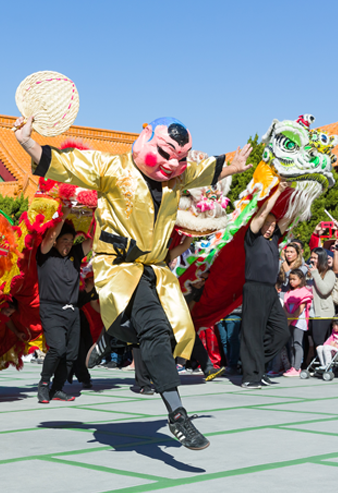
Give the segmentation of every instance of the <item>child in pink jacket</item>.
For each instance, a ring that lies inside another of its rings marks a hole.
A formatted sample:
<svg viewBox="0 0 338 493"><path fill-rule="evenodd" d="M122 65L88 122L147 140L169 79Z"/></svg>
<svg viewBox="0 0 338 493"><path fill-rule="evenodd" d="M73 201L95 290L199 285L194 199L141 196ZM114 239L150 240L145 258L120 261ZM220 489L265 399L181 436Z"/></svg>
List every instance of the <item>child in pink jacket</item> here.
<svg viewBox="0 0 338 493"><path fill-rule="evenodd" d="M308 326L309 310L313 296L311 291L306 286L306 279L304 273L299 269L293 269L290 273L289 278L290 290L285 294L284 301L284 309L288 318L291 335L291 368L282 375L288 377L295 377L300 375L302 362L304 354L303 347L303 340L304 332L308 330Z"/></svg>

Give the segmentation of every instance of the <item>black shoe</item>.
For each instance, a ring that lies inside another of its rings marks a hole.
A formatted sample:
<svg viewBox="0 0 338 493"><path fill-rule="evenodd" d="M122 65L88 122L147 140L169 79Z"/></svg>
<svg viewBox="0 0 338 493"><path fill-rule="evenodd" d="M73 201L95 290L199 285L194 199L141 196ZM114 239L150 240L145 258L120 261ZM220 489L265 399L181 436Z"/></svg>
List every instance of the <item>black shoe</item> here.
<svg viewBox="0 0 338 493"><path fill-rule="evenodd" d="M210 381L224 374L225 372L225 367L217 368L212 367L209 371L208 369L204 374L205 378L206 381Z"/></svg>
<svg viewBox="0 0 338 493"><path fill-rule="evenodd" d="M110 369L114 369L118 368L118 364L114 361L111 361L103 365L105 367L103 368Z"/></svg>
<svg viewBox="0 0 338 493"><path fill-rule="evenodd" d="M276 381L272 381L266 374L264 374L261 379L261 383L265 386L270 386L275 385L280 383Z"/></svg>
<svg viewBox="0 0 338 493"><path fill-rule="evenodd" d="M44 382L40 381L38 385L38 401L41 403L46 404L50 402L49 387L49 382Z"/></svg>
<svg viewBox="0 0 338 493"><path fill-rule="evenodd" d="M261 389L261 383L259 382L243 382L241 385L242 388L250 390L253 389Z"/></svg>
<svg viewBox="0 0 338 493"><path fill-rule="evenodd" d="M144 386L146 387L141 387L140 392L139 390L140 394L149 395L153 395L155 390L150 387Z"/></svg>
<svg viewBox="0 0 338 493"><path fill-rule="evenodd" d="M175 437L180 441L182 445L190 449L195 450L201 450L207 448L210 444L209 440L200 433L192 423L190 418L187 415L186 411L182 406L173 412L169 414L169 426L170 430Z"/></svg>
<svg viewBox="0 0 338 493"><path fill-rule="evenodd" d="M105 356L111 352L110 342L105 334L101 334L98 340L89 350L87 354L86 361L86 368L92 368L100 364L102 360Z"/></svg>
<svg viewBox="0 0 338 493"><path fill-rule="evenodd" d="M74 401L76 397L67 395L64 391L60 390L55 390L51 389L50 392L50 396L49 394L50 400L70 401Z"/></svg>

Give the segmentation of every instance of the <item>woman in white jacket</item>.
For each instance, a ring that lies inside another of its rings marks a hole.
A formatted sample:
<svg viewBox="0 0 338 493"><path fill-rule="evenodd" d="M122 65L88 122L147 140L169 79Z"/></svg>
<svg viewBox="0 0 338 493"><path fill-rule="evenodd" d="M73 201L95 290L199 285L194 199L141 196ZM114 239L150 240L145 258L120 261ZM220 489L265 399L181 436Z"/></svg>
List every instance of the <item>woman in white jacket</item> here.
<svg viewBox="0 0 338 493"><path fill-rule="evenodd" d="M328 266L328 257L325 249L319 247L312 250L310 260L310 266L309 270L313 279L313 304L315 315L315 317L312 322L312 335L315 347L323 344L329 335L330 331L331 321L335 314L335 308L331 294L336 280L336 277L334 273Z"/></svg>

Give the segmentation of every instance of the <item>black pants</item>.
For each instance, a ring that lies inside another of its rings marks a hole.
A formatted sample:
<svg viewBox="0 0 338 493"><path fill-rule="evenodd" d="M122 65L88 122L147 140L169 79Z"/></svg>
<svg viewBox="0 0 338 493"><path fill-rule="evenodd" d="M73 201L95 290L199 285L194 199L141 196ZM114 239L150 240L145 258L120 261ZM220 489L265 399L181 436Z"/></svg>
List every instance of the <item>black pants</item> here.
<svg viewBox="0 0 338 493"><path fill-rule="evenodd" d="M180 384L180 380L172 353L172 348L174 344L174 337L172 328L159 300L156 289L156 277L154 272L151 267L145 266L143 274L131 300L130 313L131 322L137 334L140 347L140 354L148 374L154 384L156 391L160 393L175 388Z"/></svg>
<svg viewBox="0 0 338 493"><path fill-rule="evenodd" d="M190 362L191 368L196 369L200 365L205 375L208 371L213 369L213 366L206 350L202 342L197 333L196 334L195 341L191 356ZM135 380L137 385L141 387L148 387L152 385L149 378L148 372L142 360L141 356L140 349L134 347L133 353L135 368ZM186 360L182 359L184 365ZM179 361L182 358L178 358Z"/></svg>
<svg viewBox="0 0 338 493"><path fill-rule="evenodd" d="M79 382L88 383L90 382L90 374L87 368L85 363L87 354L93 342L90 330L90 326L85 314L82 310L79 310L80 318L80 335L78 356L75 362L71 371L71 375L75 374L75 375Z"/></svg>
<svg viewBox="0 0 338 493"><path fill-rule="evenodd" d="M151 384L147 369L141 357L141 352L139 348L133 348L133 356L135 368L135 379L136 385L137 385L142 388L145 387L151 387Z"/></svg>
<svg viewBox="0 0 338 493"><path fill-rule="evenodd" d="M54 374L52 388L55 390L61 390L69 374L78 355L80 331L80 325L79 312L78 308L63 310L62 305L42 303L40 306L40 315L43 329L47 344L49 348L44 361L41 374L41 380L48 383Z"/></svg>
<svg viewBox="0 0 338 493"><path fill-rule="evenodd" d="M331 326L332 320L327 320L313 319L312 322L312 334L311 334L313 339L315 348L320 345L324 345L323 344L330 335Z"/></svg>
<svg viewBox="0 0 338 493"><path fill-rule="evenodd" d="M191 356L190 362L193 369L196 369L200 364L202 371L206 374L209 370L213 369L213 366L206 350L198 334L196 332L196 337Z"/></svg>
<svg viewBox="0 0 338 493"><path fill-rule="evenodd" d="M240 352L243 370L243 382L259 382L265 372L265 366L282 348L290 338L290 334L286 316L282 307L276 290L274 286L263 283L249 281L245 283L243 290L243 311L241 341L241 348Z"/></svg>

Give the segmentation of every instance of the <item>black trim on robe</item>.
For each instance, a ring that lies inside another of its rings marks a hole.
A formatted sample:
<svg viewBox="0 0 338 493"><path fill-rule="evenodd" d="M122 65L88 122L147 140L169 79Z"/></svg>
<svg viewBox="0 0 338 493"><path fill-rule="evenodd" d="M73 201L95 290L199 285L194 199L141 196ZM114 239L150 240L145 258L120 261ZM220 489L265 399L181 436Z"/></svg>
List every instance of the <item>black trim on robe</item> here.
<svg viewBox="0 0 338 493"><path fill-rule="evenodd" d="M154 207L154 224L155 224L158 214L161 203L162 197L162 182L157 181L153 180L142 173L141 173L143 178L146 182L152 198Z"/></svg>
<svg viewBox="0 0 338 493"><path fill-rule="evenodd" d="M50 166L51 162L52 155L51 152L51 147L47 145L46 146L42 146L42 154L39 162L33 174L36 175L43 177L45 176Z"/></svg>
<svg viewBox="0 0 338 493"><path fill-rule="evenodd" d="M226 156L224 153L223 155L217 156L215 156L216 160L216 162L215 173L211 184L212 186L217 184L218 180L223 168L225 162Z"/></svg>

